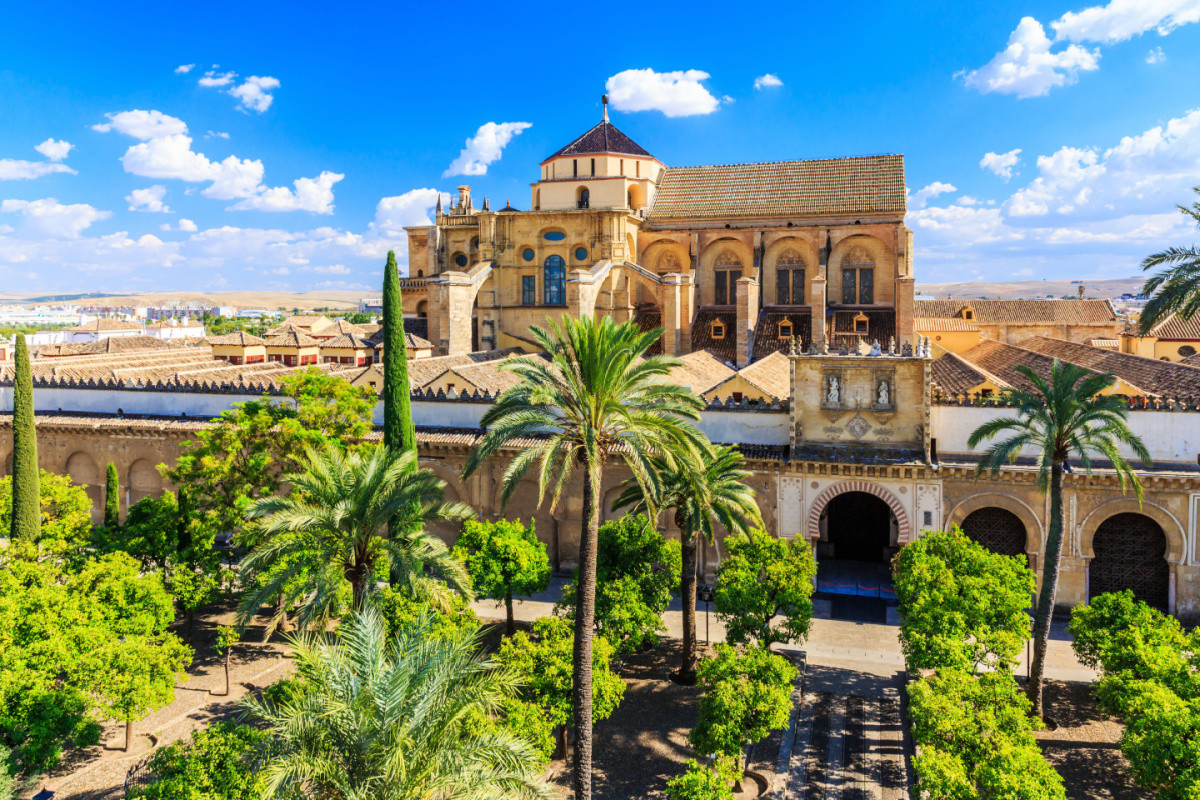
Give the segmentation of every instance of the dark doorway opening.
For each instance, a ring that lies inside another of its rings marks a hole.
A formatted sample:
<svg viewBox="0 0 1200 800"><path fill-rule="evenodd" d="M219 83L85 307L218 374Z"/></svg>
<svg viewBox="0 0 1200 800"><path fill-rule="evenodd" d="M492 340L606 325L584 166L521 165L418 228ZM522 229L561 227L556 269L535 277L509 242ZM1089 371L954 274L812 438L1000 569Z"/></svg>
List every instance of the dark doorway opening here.
<svg viewBox="0 0 1200 800"><path fill-rule="evenodd" d="M829 600L831 618L863 622L882 623L886 621L888 604L896 604L890 571L890 560L895 551L892 542L894 517L886 502L876 496L863 492L848 492L833 498L822 514L822 528L826 538L818 544L818 575L817 598Z"/></svg>
<svg viewBox="0 0 1200 800"><path fill-rule="evenodd" d="M1101 594L1131 589L1136 598L1165 613L1168 609L1170 574L1167 559L1167 542L1163 530L1154 519L1136 513L1120 513L1101 523L1093 538L1094 557L1089 566L1089 600Z"/></svg>

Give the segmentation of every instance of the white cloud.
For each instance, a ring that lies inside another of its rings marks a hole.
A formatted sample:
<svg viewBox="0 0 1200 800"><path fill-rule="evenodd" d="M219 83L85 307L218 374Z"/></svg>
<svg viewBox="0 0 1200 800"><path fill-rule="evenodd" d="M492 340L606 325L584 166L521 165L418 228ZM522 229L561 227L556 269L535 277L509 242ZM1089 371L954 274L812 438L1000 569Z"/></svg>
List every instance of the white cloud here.
<svg viewBox="0 0 1200 800"><path fill-rule="evenodd" d="M228 85L232 83L236 77L236 72L217 73L215 70L209 70L205 74L197 83L202 87L220 87Z"/></svg>
<svg viewBox="0 0 1200 800"><path fill-rule="evenodd" d="M107 219L112 216L112 212L99 210L87 204L61 205L54 197L32 201L7 199L0 203L0 213L19 213L22 218L16 233L22 237L76 238L83 231L96 221Z"/></svg>
<svg viewBox="0 0 1200 800"><path fill-rule="evenodd" d="M754 89L759 89L773 87L780 87L784 85L781 79L775 74L768 73L754 79Z"/></svg>
<svg viewBox="0 0 1200 800"><path fill-rule="evenodd" d="M310 272L320 274L343 275L351 274L351 270L343 264L334 264L329 266L309 267L300 268L302 272Z"/></svg>
<svg viewBox="0 0 1200 800"><path fill-rule="evenodd" d="M651 69L630 69L619 73L609 78L606 83L607 92L614 110L632 112L652 110L660 111L668 117L678 117L712 113L719 107L719 101L700 82L710 77L708 73L698 70L692 70L658 73Z"/></svg>
<svg viewBox="0 0 1200 800"><path fill-rule="evenodd" d="M48 138L47 140L38 145L36 145L34 149L50 160L56 162L64 160L68 156L69 152L75 146L64 140L57 141L52 138Z"/></svg>
<svg viewBox="0 0 1200 800"><path fill-rule="evenodd" d="M241 85L230 89L228 93L239 100L239 107L243 110L250 110L260 113L265 112L273 102L273 95L269 92L280 87L280 81L273 77L249 76Z"/></svg>
<svg viewBox="0 0 1200 800"><path fill-rule="evenodd" d="M1052 43L1040 22L1031 17L1024 17L1011 35L1006 49L1000 52L986 65L978 69L963 73L966 84L984 93L996 92L1026 98L1046 95L1052 88L1076 83L1079 72L1095 70L1099 65L1100 52L1098 48L1091 51L1074 43L1056 52L1051 52Z"/></svg>
<svg viewBox="0 0 1200 800"><path fill-rule="evenodd" d="M442 178L454 175L486 175L488 165L500 159L503 149L513 137L530 127L532 123L522 122L513 122L499 123L489 122L480 126L475 135L466 141L466 145L457 157L444 172Z"/></svg>
<svg viewBox="0 0 1200 800"><path fill-rule="evenodd" d="M1031 277L1035 274L1032 268L1023 268L1013 273L1013 277Z"/></svg>
<svg viewBox="0 0 1200 800"><path fill-rule="evenodd" d="M63 164L48 162L38 162L10 159L0 159L0 180L26 180L33 179L54 173L62 173L77 174L76 171Z"/></svg>
<svg viewBox="0 0 1200 800"><path fill-rule="evenodd" d="M1200 182L1200 109L1195 109L1134 136L1126 136L1110 148L1067 145L1036 159L1038 174L994 208L961 198L945 207L912 208L907 223L917 231L918 258L926 265L922 280L960 280L965 268L989 271L989 279L1002 279L1030 268L1034 275L1050 277L1124 277L1136 273L1142 257L1165 246L1194 244L1196 231L1173 206L1190 195L1190 188Z"/></svg>
<svg viewBox="0 0 1200 800"><path fill-rule="evenodd" d="M181 120L154 110L148 111L134 109L130 111L105 114L111 122L93 125L93 130L100 132L116 131L144 141L165 136L187 133L187 125Z"/></svg>
<svg viewBox="0 0 1200 800"><path fill-rule="evenodd" d="M332 214L334 197L332 186L342 180L345 175L324 171L316 178L301 178L294 181L295 191L284 187L265 189L258 194L243 200L230 207L229 210L257 210L278 212L287 211L306 211L319 214Z"/></svg>
<svg viewBox="0 0 1200 800"><path fill-rule="evenodd" d="M206 138L222 138L227 140L230 138L230 134L227 132L216 132L209 130L206 135Z"/></svg>
<svg viewBox="0 0 1200 800"><path fill-rule="evenodd" d="M1019 162L1019 156L1022 150L1018 148L1001 154L990 152L986 153L979 163L980 167L988 170L1007 181L1013 177L1013 169Z"/></svg>
<svg viewBox="0 0 1200 800"><path fill-rule="evenodd" d="M164 223L160 226L160 230L169 232L173 231L188 232L195 232L199 229L194 221L184 218L179 218L177 226L173 227L170 223Z"/></svg>
<svg viewBox="0 0 1200 800"><path fill-rule="evenodd" d="M159 184L143 189L134 189L125 199L129 204L129 210L157 213L170 213L170 208L163 203L167 188Z"/></svg>
<svg viewBox="0 0 1200 800"><path fill-rule="evenodd" d="M222 161L214 161L192 149L193 140L187 133L187 127L182 121L155 111L135 111L107 115L112 122L93 127L102 130L117 130L144 140L128 149L121 159L125 172L154 179L175 179L193 183L209 183L200 193L209 198L223 200L245 200L232 208L274 211L305 210L323 214L332 213L333 201L332 185L344 177L338 173L324 172L316 179L302 178L294 182L295 190L285 187L269 188L263 184L264 168L261 160L241 159L232 154Z"/></svg>
<svg viewBox="0 0 1200 800"><path fill-rule="evenodd" d="M174 71L177 74L186 74L190 72L195 66L195 64L185 64L177 67Z"/></svg>
<svg viewBox="0 0 1200 800"><path fill-rule="evenodd" d="M409 191L402 195L382 198L377 205L375 219L369 226L370 230L383 237L398 238L404 236L404 228L410 226L429 225L433 223L430 214L436 204L439 193L436 189L424 188ZM444 203L450 197L443 193Z"/></svg>
<svg viewBox="0 0 1200 800"><path fill-rule="evenodd" d="M1090 7L1078 12L1068 12L1050 25L1056 32L1056 40L1101 42L1111 44L1127 40L1153 29L1161 36L1167 35L1177 27L1186 24L1200 22L1200 2L1196 0L1112 0L1108 5Z"/></svg>
<svg viewBox="0 0 1200 800"><path fill-rule="evenodd" d="M1150 49L1144 61L1148 64L1155 64L1164 62L1167 58L1161 46Z"/></svg>
<svg viewBox="0 0 1200 800"><path fill-rule="evenodd" d="M908 208L919 209L924 208L929 200L942 194L957 191L956 187L950 184L941 182L934 182L919 190L908 197Z"/></svg>

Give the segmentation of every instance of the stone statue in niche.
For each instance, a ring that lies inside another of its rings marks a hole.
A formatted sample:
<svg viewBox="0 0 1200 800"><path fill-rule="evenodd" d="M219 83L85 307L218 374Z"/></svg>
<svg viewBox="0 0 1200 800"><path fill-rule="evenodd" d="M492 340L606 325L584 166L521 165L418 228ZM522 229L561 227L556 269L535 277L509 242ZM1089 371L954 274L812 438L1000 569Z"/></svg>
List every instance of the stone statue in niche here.
<svg viewBox="0 0 1200 800"><path fill-rule="evenodd" d="M890 406L890 396L888 383L886 380L879 383L878 393L877 397L878 405L883 406Z"/></svg>
<svg viewBox="0 0 1200 800"><path fill-rule="evenodd" d="M837 406L840 402L840 390L839 379L835 376L830 376L826 399L828 404Z"/></svg>

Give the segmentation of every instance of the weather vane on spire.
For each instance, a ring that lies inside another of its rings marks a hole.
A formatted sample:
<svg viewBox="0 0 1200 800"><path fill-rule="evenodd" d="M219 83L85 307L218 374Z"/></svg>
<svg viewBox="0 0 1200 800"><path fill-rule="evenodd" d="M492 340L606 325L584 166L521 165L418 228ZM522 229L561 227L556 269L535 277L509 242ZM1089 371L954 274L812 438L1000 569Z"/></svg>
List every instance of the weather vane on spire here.
<svg viewBox="0 0 1200 800"><path fill-rule="evenodd" d="M608 103L608 94L603 94L601 99L603 108L603 113L602 122L608 122L608 113L607 109Z"/></svg>

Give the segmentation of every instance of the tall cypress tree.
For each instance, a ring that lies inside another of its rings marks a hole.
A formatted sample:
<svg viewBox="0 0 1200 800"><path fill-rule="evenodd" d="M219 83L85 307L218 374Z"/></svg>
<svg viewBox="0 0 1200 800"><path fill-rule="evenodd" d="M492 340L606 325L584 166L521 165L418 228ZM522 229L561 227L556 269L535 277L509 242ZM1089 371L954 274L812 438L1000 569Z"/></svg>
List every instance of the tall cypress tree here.
<svg viewBox="0 0 1200 800"><path fill-rule="evenodd" d="M28 350L24 334L16 335L13 416L13 484L11 535L12 540L35 542L40 538L40 485L31 370Z"/></svg>
<svg viewBox="0 0 1200 800"><path fill-rule="evenodd" d="M113 463L109 462L107 466L106 475L104 522L105 527L119 527L119 481L117 469Z"/></svg>
<svg viewBox="0 0 1200 800"><path fill-rule="evenodd" d="M389 251L385 268L383 292L383 315L384 377L383 383L384 419L383 441L387 448L403 452L416 449L415 427L412 418L402 299L397 266L394 251Z"/></svg>

